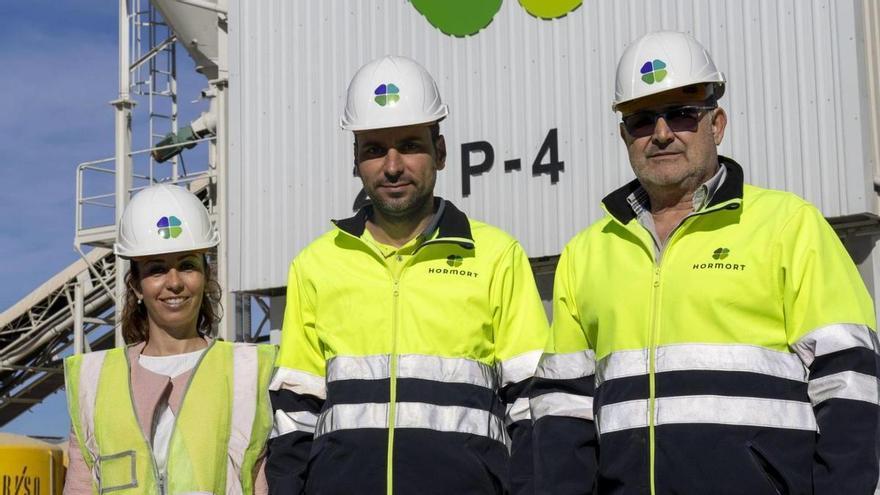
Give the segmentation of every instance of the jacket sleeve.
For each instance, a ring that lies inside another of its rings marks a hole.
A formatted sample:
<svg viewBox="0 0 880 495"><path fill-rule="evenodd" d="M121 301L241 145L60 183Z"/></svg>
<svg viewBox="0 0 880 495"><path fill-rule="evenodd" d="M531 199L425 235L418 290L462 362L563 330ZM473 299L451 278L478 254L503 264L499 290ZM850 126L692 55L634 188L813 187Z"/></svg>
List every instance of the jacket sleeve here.
<svg viewBox="0 0 880 495"><path fill-rule="evenodd" d="M295 261L290 267L280 350L277 357L275 374L269 388L274 416L274 427L268 445L268 454L265 471L270 493L287 494L298 494L303 491L307 476L307 466L318 415L326 397L325 366L320 344L315 331L313 303L311 286L303 278Z"/></svg>
<svg viewBox="0 0 880 495"><path fill-rule="evenodd" d="M508 480L511 494L533 494L532 426L528 400L529 389L549 331L545 311L539 296L529 261L521 246L515 241L506 251L495 270L492 286L494 310L496 368L499 378L499 395L505 406L505 424L511 443Z"/></svg>
<svg viewBox="0 0 880 495"><path fill-rule="evenodd" d="M810 205L803 205L780 231L775 252L779 261L786 330L790 345L808 369L808 392L818 425L818 434L813 469L814 493L874 494L880 477L880 428L878 348L873 303L850 257L832 229L818 211Z"/></svg>
<svg viewBox="0 0 880 495"><path fill-rule="evenodd" d="M588 340L580 318L574 288L576 284L571 250L566 247L560 258L554 281L553 318L550 338L540 362L532 389L530 403L534 427L535 475L536 493L560 495L592 493L597 471L598 438L594 422L593 405L595 366L595 354Z"/></svg>

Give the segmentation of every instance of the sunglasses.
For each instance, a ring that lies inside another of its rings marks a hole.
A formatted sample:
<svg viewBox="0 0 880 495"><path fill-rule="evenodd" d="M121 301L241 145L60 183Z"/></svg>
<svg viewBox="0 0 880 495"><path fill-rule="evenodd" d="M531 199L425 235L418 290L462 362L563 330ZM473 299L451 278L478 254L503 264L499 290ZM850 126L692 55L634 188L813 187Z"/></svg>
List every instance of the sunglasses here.
<svg viewBox="0 0 880 495"><path fill-rule="evenodd" d="M622 122L628 134L635 138L647 137L653 134L657 120L662 117L670 129L674 132L693 132L697 130L700 120L705 112L718 107L712 106L679 106L666 109L658 112L652 111L644 111L635 113L622 117Z"/></svg>

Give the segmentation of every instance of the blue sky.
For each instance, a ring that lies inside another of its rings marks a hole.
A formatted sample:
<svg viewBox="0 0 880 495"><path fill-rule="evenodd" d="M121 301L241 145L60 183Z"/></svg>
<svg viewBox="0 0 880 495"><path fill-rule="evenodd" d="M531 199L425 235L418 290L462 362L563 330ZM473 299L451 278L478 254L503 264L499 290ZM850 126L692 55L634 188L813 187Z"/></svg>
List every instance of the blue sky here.
<svg viewBox="0 0 880 495"><path fill-rule="evenodd" d="M27 2L4 2L0 9L0 68L0 206L0 299L0 313L79 257L73 249L76 164L109 157L114 153L113 108L107 103L117 97L117 3L104 0L85 0L67 1L31 0ZM2 429L7 432L63 436L69 429L63 394L58 394ZM178 71L184 74L180 92L195 91L203 85L204 79L191 72L192 64L182 48L178 53ZM180 98L183 114L197 113L188 96Z"/></svg>

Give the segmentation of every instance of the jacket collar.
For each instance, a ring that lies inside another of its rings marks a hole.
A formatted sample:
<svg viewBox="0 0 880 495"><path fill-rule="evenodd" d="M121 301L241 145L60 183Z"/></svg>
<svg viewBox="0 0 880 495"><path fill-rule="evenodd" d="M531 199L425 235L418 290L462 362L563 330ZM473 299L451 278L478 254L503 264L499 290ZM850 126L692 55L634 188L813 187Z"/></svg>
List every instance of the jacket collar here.
<svg viewBox="0 0 880 495"><path fill-rule="evenodd" d="M719 164L725 166L727 170L727 176L705 208L708 209L720 204L733 200L741 200L743 196L744 174L741 166L732 159L719 155ZM636 214L626 199L641 186L637 178L607 195L602 201L605 210L623 225L636 218Z"/></svg>
<svg viewBox="0 0 880 495"><path fill-rule="evenodd" d="M435 224L438 231L437 239L448 238L465 239L473 243L473 238L468 217L450 202L439 197L434 197L434 209L439 217L434 219L431 224ZM359 210L354 216L345 219L332 221L337 228L355 237L361 237L366 227L366 222L372 214L372 205L367 205ZM429 235L434 232L425 232Z"/></svg>

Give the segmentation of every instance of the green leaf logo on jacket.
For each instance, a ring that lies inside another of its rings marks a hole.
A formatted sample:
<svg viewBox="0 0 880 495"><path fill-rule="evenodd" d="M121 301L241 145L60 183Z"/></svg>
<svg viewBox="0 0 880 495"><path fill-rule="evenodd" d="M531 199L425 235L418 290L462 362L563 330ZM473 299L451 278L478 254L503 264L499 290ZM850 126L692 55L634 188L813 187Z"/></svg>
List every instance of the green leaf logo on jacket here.
<svg viewBox="0 0 880 495"><path fill-rule="evenodd" d="M720 247L713 252L712 258L718 260L722 260L728 257L730 250L727 248Z"/></svg>

